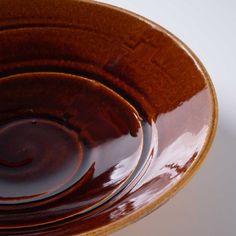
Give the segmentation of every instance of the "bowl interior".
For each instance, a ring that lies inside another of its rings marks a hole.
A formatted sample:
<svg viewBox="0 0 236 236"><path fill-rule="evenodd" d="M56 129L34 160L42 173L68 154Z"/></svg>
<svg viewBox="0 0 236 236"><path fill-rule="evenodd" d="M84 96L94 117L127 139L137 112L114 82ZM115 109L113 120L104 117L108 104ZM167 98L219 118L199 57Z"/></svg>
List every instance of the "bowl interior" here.
<svg viewBox="0 0 236 236"><path fill-rule="evenodd" d="M178 40L164 29L142 18L121 10L91 1L15 0L1 0L0 5L0 176L0 235L12 235L16 233L35 235L59 235L109 231L122 226L157 207L173 194L199 165L205 155L213 136L216 123L216 106L215 96L206 71L196 57Z"/></svg>

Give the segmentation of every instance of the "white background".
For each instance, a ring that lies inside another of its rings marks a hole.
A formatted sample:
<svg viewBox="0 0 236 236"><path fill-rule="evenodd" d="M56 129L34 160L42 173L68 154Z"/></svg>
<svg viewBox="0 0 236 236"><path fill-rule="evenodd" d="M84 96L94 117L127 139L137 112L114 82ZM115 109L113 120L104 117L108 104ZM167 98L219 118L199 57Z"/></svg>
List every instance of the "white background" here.
<svg viewBox="0 0 236 236"><path fill-rule="evenodd" d="M158 23L173 33L183 41L198 55L210 74L217 92L219 102L220 116L218 132L214 145L206 161L201 169L198 173L187 186L166 204L147 217L132 225L112 235L115 236L170 236L174 235L179 236L236 236L236 156L235 152L236 142L236 0L102 0L104 2L119 6L128 9L146 17Z"/></svg>

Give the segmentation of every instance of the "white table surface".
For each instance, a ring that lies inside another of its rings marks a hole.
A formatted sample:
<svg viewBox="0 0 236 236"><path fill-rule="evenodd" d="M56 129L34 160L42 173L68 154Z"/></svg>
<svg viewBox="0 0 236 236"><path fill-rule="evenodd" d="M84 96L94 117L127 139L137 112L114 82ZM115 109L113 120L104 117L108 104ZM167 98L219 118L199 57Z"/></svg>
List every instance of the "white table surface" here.
<svg viewBox="0 0 236 236"><path fill-rule="evenodd" d="M198 173L187 186L166 204L147 217L128 227L118 232L113 234L113 236L170 236L174 235L179 236L236 236L236 155L234 151L234 146L236 146L236 27L236 0L101 0L104 2L119 6L128 9L146 17L154 21L163 26L181 39L198 55L210 74L216 89L219 102L220 116L218 132L214 145L206 161L201 169Z"/></svg>

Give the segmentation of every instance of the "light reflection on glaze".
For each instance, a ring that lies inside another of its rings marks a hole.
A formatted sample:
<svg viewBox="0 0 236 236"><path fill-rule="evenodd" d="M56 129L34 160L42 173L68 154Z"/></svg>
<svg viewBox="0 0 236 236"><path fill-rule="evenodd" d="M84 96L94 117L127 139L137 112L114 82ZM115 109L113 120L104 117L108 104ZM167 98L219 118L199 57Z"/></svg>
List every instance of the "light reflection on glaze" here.
<svg viewBox="0 0 236 236"><path fill-rule="evenodd" d="M91 162L97 161L96 166L96 172L94 175L94 179L106 171L113 167L113 171L111 173L111 180L114 179L115 175L119 169L123 176L123 177L130 174L130 170L136 167L137 164L142 151L143 145L143 135L141 127L136 134L138 138L133 140L128 136L122 136L112 140L106 142L101 144L93 149L91 153ZM111 162L107 161L105 162L101 160L101 154L106 157L110 156ZM112 154L110 151L112 145ZM125 165L128 164L128 167ZM129 145L126 144L129 143Z"/></svg>
<svg viewBox="0 0 236 236"><path fill-rule="evenodd" d="M204 143L208 128L207 126L204 126L200 132L196 135L187 132L185 133L181 136L167 148L157 157L157 161L156 166L161 166L161 167L158 171L160 175L166 173L170 173L171 178L178 177L176 176L182 173L181 168L183 168L192 156L197 155L199 151L202 147ZM151 176L155 176L157 172L153 171L156 173L149 174L149 178L145 180L145 182L149 182L149 181L154 178Z"/></svg>
<svg viewBox="0 0 236 236"><path fill-rule="evenodd" d="M111 210L109 209L111 220L115 220L120 215L125 215L129 212L130 213L138 209L154 200L167 191L171 186L177 182L197 159L207 137L211 120L211 108L209 111L209 107L202 107L202 102L209 102L209 93L207 90L203 90L174 110L165 114L160 115L156 122L157 126L159 143L158 152L151 166L143 177L139 182L126 197L124 201L121 202ZM175 139L170 142L163 142L163 138L169 139L175 137ZM181 126L179 120L185 120Z"/></svg>
<svg viewBox="0 0 236 236"><path fill-rule="evenodd" d="M121 181L123 180L124 176L128 176L132 173L131 172L130 170L135 169L135 166L137 166L139 160L137 159L135 164L134 162L134 157L140 156L142 147L141 145L141 149L139 146L139 150L138 150L134 153L125 159L124 159L117 164L114 168L114 169L110 174L110 180L104 183L103 186L103 187L107 187L108 185L117 184Z"/></svg>

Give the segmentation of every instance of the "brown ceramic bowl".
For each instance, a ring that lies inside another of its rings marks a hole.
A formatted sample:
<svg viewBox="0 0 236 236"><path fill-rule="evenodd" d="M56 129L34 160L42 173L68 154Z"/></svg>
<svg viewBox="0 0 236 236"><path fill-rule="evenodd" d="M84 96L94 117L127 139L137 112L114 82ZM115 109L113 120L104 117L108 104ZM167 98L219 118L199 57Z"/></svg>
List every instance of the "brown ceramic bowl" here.
<svg viewBox="0 0 236 236"><path fill-rule="evenodd" d="M213 140L217 122L217 105L215 93L207 72L193 53L178 39L161 27L135 14L110 6L91 1L77 0L0 0L0 235L95 235L106 234L119 229L151 212L162 204L178 191L196 171L204 160Z"/></svg>

